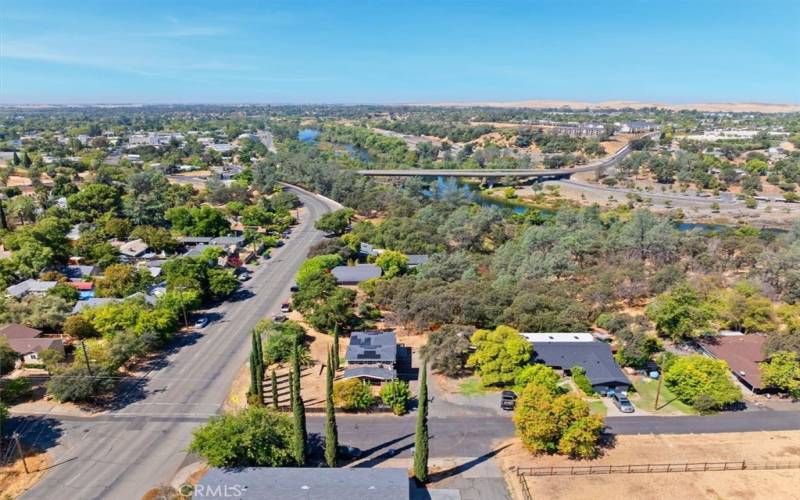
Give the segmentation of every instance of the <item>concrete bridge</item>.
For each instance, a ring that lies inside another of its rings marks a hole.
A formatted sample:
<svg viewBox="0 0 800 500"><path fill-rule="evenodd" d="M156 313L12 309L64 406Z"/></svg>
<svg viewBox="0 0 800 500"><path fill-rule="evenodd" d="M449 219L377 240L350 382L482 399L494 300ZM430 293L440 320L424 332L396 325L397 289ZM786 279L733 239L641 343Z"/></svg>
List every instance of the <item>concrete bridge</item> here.
<svg viewBox="0 0 800 500"><path fill-rule="evenodd" d="M484 179L509 177L526 178L561 179L568 178L575 173L591 172L612 166L627 156L632 150L628 143L622 148L612 155L603 159L573 168L555 169L394 169L374 170L366 169L357 171L359 175L382 177L411 177L415 176L436 177L455 177L478 178ZM653 137L660 132L653 132L642 137Z"/></svg>

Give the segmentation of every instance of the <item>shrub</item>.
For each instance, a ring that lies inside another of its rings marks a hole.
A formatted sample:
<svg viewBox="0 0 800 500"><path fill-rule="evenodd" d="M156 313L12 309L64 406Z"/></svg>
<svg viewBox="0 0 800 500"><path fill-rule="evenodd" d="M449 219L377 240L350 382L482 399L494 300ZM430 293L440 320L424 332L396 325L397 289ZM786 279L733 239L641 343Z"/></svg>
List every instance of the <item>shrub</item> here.
<svg viewBox="0 0 800 500"><path fill-rule="evenodd" d="M575 384L587 395L591 395L595 394L595 392L588 377L586 376L584 368L577 366L573 366L570 371L572 378Z"/></svg>
<svg viewBox="0 0 800 500"><path fill-rule="evenodd" d="M730 378L728 365L725 361L712 359L701 355L675 357L670 363L664 374L664 382L681 401L689 405L694 405L697 399L702 399L698 404L707 411L720 409L726 405L741 400L741 391ZM709 408L707 398L713 400L715 404Z"/></svg>
<svg viewBox="0 0 800 500"><path fill-rule="evenodd" d="M399 379L395 379L383 385L380 391L380 396L384 404L390 407L395 415L402 415L406 413L408 403L411 398L411 392L408 383Z"/></svg>
<svg viewBox="0 0 800 500"><path fill-rule="evenodd" d="M264 345L264 361L265 365L284 362L289 360L292 354L293 345L296 343L301 344L305 335L305 330L299 323L292 321L288 321L281 323L276 323L270 321L257 327L259 330L264 332L266 336L266 341ZM301 364L303 364L303 358L307 356L307 349L302 347Z"/></svg>
<svg viewBox="0 0 800 500"><path fill-rule="evenodd" d="M354 378L334 383L334 399L336 406L347 411L363 411L368 409L375 404L375 399L372 393L371 385Z"/></svg>
<svg viewBox="0 0 800 500"><path fill-rule="evenodd" d="M60 402L85 402L90 400L96 396L108 391L114 386L113 372L95 368L93 375L89 375L85 368L77 366L73 366L62 373L51 378L47 385L47 393Z"/></svg>

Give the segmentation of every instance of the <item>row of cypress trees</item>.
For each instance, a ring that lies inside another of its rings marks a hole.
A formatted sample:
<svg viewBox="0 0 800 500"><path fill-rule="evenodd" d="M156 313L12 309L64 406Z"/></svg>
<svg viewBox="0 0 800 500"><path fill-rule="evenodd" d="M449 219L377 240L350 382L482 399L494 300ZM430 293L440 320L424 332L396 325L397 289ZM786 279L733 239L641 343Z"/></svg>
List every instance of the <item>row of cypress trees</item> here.
<svg viewBox="0 0 800 500"><path fill-rule="evenodd" d="M300 349L298 344L295 340L292 353L291 370L289 374L291 407L294 421L294 432L292 450L296 463L306 464L306 452L307 434L305 410L301 394ZM428 464L429 452L427 376L427 364L426 360L421 368L418 401L418 410L415 434L415 441L413 471L418 482L423 483L428 480ZM336 422L333 394L333 381L338 365L338 326L334 330L334 343L328 354L326 374L325 462L330 467L336 467L338 458L338 428ZM262 404L264 367L261 340L261 336L254 330L252 340L251 363L251 394L258 395L257 404ZM278 408L277 377L274 369L271 373L272 406Z"/></svg>

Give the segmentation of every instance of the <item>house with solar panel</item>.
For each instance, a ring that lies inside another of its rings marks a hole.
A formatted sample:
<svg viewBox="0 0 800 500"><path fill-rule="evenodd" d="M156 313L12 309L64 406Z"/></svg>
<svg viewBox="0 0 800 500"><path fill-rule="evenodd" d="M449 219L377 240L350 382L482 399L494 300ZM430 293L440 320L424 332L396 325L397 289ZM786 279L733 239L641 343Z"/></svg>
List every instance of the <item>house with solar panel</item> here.
<svg viewBox="0 0 800 500"><path fill-rule="evenodd" d="M379 384L397 378L396 366L397 360L397 342L395 332L371 331L352 332L349 345L346 354L346 366L342 379L357 378L375 384Z"/></svg>

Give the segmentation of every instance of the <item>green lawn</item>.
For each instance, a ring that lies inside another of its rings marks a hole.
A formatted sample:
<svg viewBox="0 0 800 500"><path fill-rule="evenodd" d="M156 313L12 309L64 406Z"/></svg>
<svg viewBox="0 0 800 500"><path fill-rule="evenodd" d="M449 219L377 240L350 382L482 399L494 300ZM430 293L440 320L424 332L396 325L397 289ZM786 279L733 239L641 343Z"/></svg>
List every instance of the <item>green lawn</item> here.
<svg viewBox="0 0 800 500"><path fill-rule="evenodd" d="M459 391L462 395L469 396L479 396L490 392L481 385L479 377L474 376L467 379L459 385Z"/></svg>
<svg viewBox="0 0 800 500"><path fill-rule="evenodd" d="M606 416L607 412L607 408L605 404L604 404L602 400L590 400L588 402L590 409L593 414L597 414L602 416Z"/></svg>
<svg viewBox="0 0 800 500"><path fill-rule="evenodd" d="M631 398L635 405L645 411L655 414L697 414L690 406L678 401L675 395L666 386L662 384L658 409L654 409L655 400L658 384L657 380L645 379L644 378L633 382L638 395L630 394Z"/></svg>

